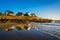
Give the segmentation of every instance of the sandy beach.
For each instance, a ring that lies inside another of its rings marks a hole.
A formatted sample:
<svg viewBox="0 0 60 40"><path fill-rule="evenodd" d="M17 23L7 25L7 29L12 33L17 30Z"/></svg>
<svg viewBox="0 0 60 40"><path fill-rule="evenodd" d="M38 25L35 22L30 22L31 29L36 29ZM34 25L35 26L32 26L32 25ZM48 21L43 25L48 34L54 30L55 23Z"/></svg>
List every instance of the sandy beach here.
<svg viewBox="0 0 60 40"><path fill-rule="evenodd" d="M6 29L4 28L7 28L11 26L17 24L15 23L11 23L9 24L1 24L0 27L0 40L60 40L59 38L52 36L46 33L44 33L38 30L18 30L15 28L12 30L8 32L2 31Z"/></svg>

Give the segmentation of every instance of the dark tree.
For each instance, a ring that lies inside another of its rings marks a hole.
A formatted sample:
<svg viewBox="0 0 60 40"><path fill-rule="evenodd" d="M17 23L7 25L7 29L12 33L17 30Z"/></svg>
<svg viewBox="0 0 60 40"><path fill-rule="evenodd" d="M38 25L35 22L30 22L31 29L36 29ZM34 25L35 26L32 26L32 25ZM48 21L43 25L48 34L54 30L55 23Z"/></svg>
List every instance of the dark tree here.
<svg viewBox="0 0 60 40"><path fill-rule="evenodd" d="M31 16L35 16L36 17L35 13L32 13Z"/></svg>
<svg viewBox="0 0 60 40"><path fill-rule="evenodd" d="M17 16L21 16L25 14L21 12L20 12L19 12L15 15Z"/></svg>
<svg viewBox="0 0 60 40"><path fill-rule="evenodd" d="M28 16L28 12L27 11L24 15L24 16Z"/></svg>
<svg viewBox="0 0 60 40"><path fill-rule="evenodd" d="M1 15L3 15L1 11L0 14Z"/></svg>

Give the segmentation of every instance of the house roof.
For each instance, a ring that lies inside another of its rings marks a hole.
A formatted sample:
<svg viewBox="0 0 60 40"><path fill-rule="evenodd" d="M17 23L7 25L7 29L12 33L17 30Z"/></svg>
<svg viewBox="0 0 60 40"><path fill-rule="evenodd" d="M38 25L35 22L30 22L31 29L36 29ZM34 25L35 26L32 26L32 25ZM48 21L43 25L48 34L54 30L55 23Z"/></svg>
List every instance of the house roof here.
<svg viewBox="0 0 60 40"><path fill-rule="evenodd" d="M12 11L8 11L8 10L4 13L8 12L12 14L14 14Z"/></svg>

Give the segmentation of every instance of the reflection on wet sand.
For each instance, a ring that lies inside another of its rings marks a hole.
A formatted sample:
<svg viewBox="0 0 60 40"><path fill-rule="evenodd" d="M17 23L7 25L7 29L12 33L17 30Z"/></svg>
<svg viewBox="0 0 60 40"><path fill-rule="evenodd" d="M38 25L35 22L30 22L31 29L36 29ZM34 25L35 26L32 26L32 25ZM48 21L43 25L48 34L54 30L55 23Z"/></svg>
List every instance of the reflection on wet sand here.
<svg viewBox="0 0 60 40"><path fill-rule="evenodd" d="M20 29L21 31L24 27L24 24L16 24L15 27L19 30Z"/></svg>
<svg viewBox="0 0 60 40"><path fill-rule="evenodd" d="M7 24L9 25L0 25L0 31L5 30L3 31L7 32L11 31L15 28L19 30L24 30L22 29L29 30L31 29L31 27L26 27L26 25L24 24L17 24L13 25Z"/></svg>
<svg viewBox="0 0 60 40"><path fill-rule="evenodd" d="M15 26L16 26L16 27L18 30L22 30L22 29L30 30L32 28L28 26L26 27L26 25L25 24L16 24ZM27 24L27 25L29 25Z"/></svg>
<svg viewBox="0 0 60 40"><path fill-rule="evenodd" d="M5 28L5 31L8 32L13 30L14 28L13 24L12 26L11 26L7 28Z"/></svg>
<svg viewBox="0 0 60 40"><path fill-rule="evenodd" d="M26 21L24 27L25 29L30 30L32 26L31 23L32 22Z"/></svg>
<svg viewBox="0 0 60 40"><path fill-rule="evenodd" d="M15 24L13 25L9 24L5 25L7 24L0 25L0 32L1 30L0 35L0 40L4 40L2 39L7 40L16 40L14 39L19 40L60 40L60 39L47 34L39 31L37 30L31 30L29 29L33 29L31 28L31 24L27 25L29 24L18 23L20 24ZM28 29L31 31L27 31ZM19 30L16 30L17 29ZM5 31L2 31L3 30Z"/></svg>
<svg viewBox="0 0 60 40"><path fill-rule="evenodd" d="M19 29L23 29L30 30L31 28L31 22L27 21L23 24L18 24L14 25L17 26L15 27Z"/></svg>

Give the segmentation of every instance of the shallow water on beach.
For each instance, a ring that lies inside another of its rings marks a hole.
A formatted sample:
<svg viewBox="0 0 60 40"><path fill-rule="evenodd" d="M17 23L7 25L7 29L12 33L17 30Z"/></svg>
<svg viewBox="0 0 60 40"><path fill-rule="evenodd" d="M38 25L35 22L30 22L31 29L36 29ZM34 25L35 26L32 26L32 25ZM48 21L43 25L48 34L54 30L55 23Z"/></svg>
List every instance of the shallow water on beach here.
<svg viewBox="0 0 60 40"><path fill-rule="evenodd" d="M28 39L31 38L31 39L34 38L34 40L37 40L38 39L39 40L39 38L41 38L42 37L42 38L47 38L47 40L49 39L49 37L51 38L50 36L48 37L46 34L52 35L50 35L56 37L60 39L60 26L59 26L60 24L55 24L55 23L31 23L33 25L30 30L27 30L26 28L20 28L20 27L17 27L15 25L2 25L2 26L0 26L0 39L2 39L2 38L9 38L7 40L9 39L12 38L12 40L15 40L15 39L18 40L19 38L21 38L21 40L24 38L25 40L26 38ZM43 33L46 33L46 34ZM41 35L43 35L41 36ZM14 38L16 38L14 39ZM37 38L35 39L35 38ZM41 32L42 32L42 33ZM43 37L42 36L43 36ZM54 39L55 40L55 39Z"/></svg>
<svg viewBox="0 0 60 40"><path fill-rule="evenodd" d="M60 23L35 23L36 25L36 29L38 29L38 30L43 32L46 33L47 33L53 36L60 38Z"/></svg>

